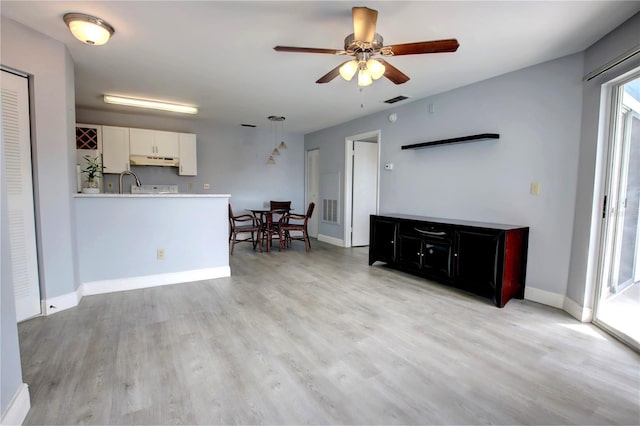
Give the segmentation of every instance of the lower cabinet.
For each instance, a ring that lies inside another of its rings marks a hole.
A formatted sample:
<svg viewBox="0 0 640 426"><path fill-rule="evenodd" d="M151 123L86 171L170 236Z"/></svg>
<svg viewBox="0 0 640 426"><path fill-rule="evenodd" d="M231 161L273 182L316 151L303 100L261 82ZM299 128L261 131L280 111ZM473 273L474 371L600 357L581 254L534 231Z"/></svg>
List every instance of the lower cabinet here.
<svg viewBox="0 0 640 426"><path fill-rule="evenodd" d="M511 297L523 298L524 294L529 227L432 218L397 214L392 215L372 215L370 221L370 231L369 264L379 261L384 262L397 269L441 282L492 299L498 307L502 307Z"/></svg>
<svg viewBox="0 0 640 426"><path fill-rule="evenodd" d="M396 258L397 223L392 220L387 220L383 218L379 218L375 222L371 219L370 228L369 264L371 265L376 260L390 263L395 262Z"/></svg>

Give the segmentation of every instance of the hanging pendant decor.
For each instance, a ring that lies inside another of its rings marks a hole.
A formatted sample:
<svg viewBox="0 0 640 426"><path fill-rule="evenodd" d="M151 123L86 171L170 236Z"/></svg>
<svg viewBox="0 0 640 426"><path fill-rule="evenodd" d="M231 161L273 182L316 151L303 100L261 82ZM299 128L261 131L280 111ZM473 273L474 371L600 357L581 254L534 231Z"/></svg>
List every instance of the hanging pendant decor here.
<svg viewBox="0 0 640 426"><path fill-rule="evenodd" d="M287 149L287 146L284 140L284 133L283 128L285 117L273 115L268 117L268 119L271 123L271 129L275 147L271 153L268 157L267 164L273 165L275 162L274 156L280 156L280 150Z"/></svg>

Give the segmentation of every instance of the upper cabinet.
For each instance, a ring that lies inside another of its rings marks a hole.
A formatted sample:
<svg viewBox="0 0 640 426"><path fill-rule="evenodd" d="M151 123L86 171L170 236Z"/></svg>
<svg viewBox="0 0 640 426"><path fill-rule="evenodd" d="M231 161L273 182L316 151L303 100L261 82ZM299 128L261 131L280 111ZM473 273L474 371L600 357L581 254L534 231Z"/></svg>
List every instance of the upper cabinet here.
<svg viewBox="0 0 640 426"><path fill-rule="evenodd" d="M78 164L82 169L82 162L85 155L93 156L102 154L103 174L117 174L129 170L131 165L161 166L178 167L178 175L187 176L197 176L197 161L196 134L171 132L145 129L86 124L76 124L76 140Z"/></svg>
<svg viewBox="0 0 640 426"><path fill-rule="evenodd" d="M156 157L166 157L177 158L179 155L179 138L178 133L172 132L144 129L130 128L130 155Z"/></svg>
<svg viewBox="0 0 640 426"><path fill-rule="evenodd" d="M102 126L103 167L103 173L120 173L129 170L129 149L130 141L129 128L108 126Z"/></svg>
<svg viewBox="0 0 640 426"><path fill-rule="evenodd" d="M178 175L197 176L197 155L196 134L179 133L179 168Z"/></svg>

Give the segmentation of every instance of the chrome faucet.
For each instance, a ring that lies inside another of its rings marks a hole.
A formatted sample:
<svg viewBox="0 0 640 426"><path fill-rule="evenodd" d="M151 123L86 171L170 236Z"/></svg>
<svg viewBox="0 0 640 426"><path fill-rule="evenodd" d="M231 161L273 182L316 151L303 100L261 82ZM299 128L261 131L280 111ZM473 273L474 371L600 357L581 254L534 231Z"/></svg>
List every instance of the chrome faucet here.
<svg viewBox="0 0 640 426"><path fill-rule="evenodd" d="M123 179L124 175L132 175L135 179L136 184L139 188L141 185L140 179L138 177L133 171L126 170L122 172L121 171L119 178L119 193L122 194L123 192Z"/></svg>

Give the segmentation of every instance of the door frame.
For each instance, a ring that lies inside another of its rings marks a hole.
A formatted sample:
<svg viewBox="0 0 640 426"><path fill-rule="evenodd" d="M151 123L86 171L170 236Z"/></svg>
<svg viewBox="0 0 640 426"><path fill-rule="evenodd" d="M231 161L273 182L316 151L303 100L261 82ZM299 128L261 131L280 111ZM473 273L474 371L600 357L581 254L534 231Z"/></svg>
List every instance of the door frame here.
<svg viewBox="0 0 640 426"><path fill-rule="evenodd" d="M21 320L17 322L25 321L40 316L46 315L43 279L42 275L43 268L42 264L39 215L39 200L37 196L37 169L35 161L35 152L36 148L34 140L35 128L33 113L34 109L33 90L33 76L17 69L0 64L0 72L6 72L25 79L27 83L27 100L28 110L27 115L29 131L29 143L30 159L29 157L31 185L28 189L31 193L32 201L32 215L34 230L35 256L35 264L37 284L37 292L39 312L32 316ZM15 293L15 283L12 282L12 292ZM4 163L4 155L0 160L1 163Z"/></svg>
<svg viewBox="0 0 640 426"><path fill-rule="evenodd" d="M597 248L592 254L589 264L596 264L595 281L591 287L592 309L588 319L594 324L635 349L640 350L638 343L622 332L597 319L598 312L601 307L601 297L605 281L612 266L608 252L612 250L611 228L617 206L612 207L617 198L611 194L612 186L611 180L617 178L610 173L615 166L616 156L611 142L618 130L617 116L619 111L614 105L622 101L614 89L640 77L640 68L636 68L602 84L601 92L601 114L598 144L602 154L596 166L596 175L593 200L594 206L592 211L593 223L598 225L596 230L592 225L592 233L598 232Z"/></svg>
<svg viewBox="0 0 640 426"><path fill-rule="evenodd" d="M379 209L380 177L380 163L381 141L381 129L371 131L350 136L345 137L345 154L344 158L345 162L343 210L343 247L351 247L351 234L352 220L350 219L352 214L352 206L353 196L352 198L353 180L352 176L353 170L353 165L351 158L353 151L353 142L356 141L369 139L370 140L374 139L378 147L377 164L377 174L378 178L376 182L376 192L377 194L376 209L377 214Z"/></svg>
<svg viewBox="0 0 640 426"><path fill-rule="evenodd" d="M309 185L309 153L312 151L318 151L318 158L320 154L320 148L313 148L305 150L305 203L303 207L305 215L306 213L306 209L310 202L308 191ZM315 220L317 224L316 229L316 235L313 235L310 231L309 235L312 237L317 238L319 233L319 215L320 207L317 205L320 204L319 193L318 191L318 197L315 208L316 214L311 216L313 217L310 220ZM319 184L320 175L319 171L319 167L317 167L317 174L316 178ZM319 157L318 162L317 166L319 166Z"/></svg>

